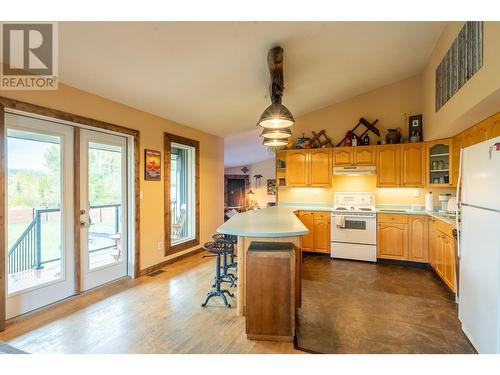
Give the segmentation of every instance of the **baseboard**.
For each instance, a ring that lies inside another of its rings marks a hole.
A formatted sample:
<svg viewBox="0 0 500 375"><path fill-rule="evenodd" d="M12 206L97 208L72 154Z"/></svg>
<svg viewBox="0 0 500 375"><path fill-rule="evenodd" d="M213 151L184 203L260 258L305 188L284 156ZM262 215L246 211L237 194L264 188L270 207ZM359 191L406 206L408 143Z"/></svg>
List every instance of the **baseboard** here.
<svg viewBox="0 0 500 375"><path fill-rule="evenodd" d="M377 263L380 264L397 265L415 268L431 269L430 265L427 263L416 262L400 260L385 259L381 258L377 258Z"/></svg>
<svg viewBox="0 0 500 375"><path fill-rule="evenodd" d="M204 249L202 248L198 248L191 251L178 256L171 259L169 259L157 264L146 268L140 271L140 277L146 275L150 273L158 270L166 266L167 265L174 263L188 257L204 251Z"/></svg>

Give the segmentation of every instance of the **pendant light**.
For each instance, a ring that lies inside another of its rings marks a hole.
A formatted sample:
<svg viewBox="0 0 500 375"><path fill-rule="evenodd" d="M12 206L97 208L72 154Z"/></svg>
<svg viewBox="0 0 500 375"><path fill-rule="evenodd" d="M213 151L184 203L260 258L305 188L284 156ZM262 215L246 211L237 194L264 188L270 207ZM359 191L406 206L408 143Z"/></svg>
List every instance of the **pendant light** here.
<svg viewBox="0 0 500 375"><path fill-rule="evenodd" d="M261 135L264 139L263 144L267 146L284 146L288 144L288 139L291 135L290 127L295 123L292 113L282 104L282 98L284 89L283 68L283 49L278 46L269 50L267 59L271 78L270 90L271 104L262 114L257 124L264 129Z"/></svg>

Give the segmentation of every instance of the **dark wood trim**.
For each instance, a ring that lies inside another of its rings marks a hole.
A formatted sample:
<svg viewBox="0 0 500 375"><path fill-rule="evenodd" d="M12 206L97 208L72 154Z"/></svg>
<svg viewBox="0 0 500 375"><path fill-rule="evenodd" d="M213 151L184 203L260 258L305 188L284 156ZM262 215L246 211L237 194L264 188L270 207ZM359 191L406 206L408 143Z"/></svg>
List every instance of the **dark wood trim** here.
<svg viewBox="0 0 500 375"><path fill-rule="evenodd" d="M80 128L76 127L74 129L74 220L75 220L74 224L75 228L74 237L75 261L75 293L78 294L82 291L81 274L81 238L80 215L80 211L81 207L80 202L80 175L81 177L80 168Z"/></svg>
<svg viewBox="0 0 500 375"><path fill-rule="evenodd" d="M5 235L6 229L5 225L6 205L5 187L6 183L6 163L5 146L6 142L4 106L0 102L0 331L5 330L6 304L6 283L7 283L5 275L6 247L6 242Z"/></svg>
<svg viewBox="0 0 500 375"><path fill-rule="evenodd" d="M2 115L2 120L1 124L3 127L4 115L4 109L12 109L47 117L61 120L96 128L116 132L134 137L134 175L135 217L134 230L135 236L134 251L135 255L134 264L134 276L139 278L140 272L140 159L140 131L117 125L49 108L0 96L0 112ZM77 291L81 290L81 277L79 270L80 266L75 258L75 273L78 278L76 285ZM0 196L3 192L3 197L0 197L0 208L5 205L5 172L0 178L4 178L4 182L0 188ZM5 232L4 210L0 216L0 245ZM78 219L75 224L75 229L77 224L79 225L79 208L76 204L79 200L79 194L75 190L75 219ZM0 157L1 168L5 170L5 157ZM2 150L4 153L5 134L1 133L0 138L3 142ZM0 288L0 307L2 297L5 293ZM5 260L5 254L0 255L0 263ZM78 157L80 153L75 153L75 164ZM80 178L75 174L75 184ZM75 242L79 238L75 230ZM77 136L75 132L75 146L77 145ZM0 312L0 320L3 322L2 316ZM79 148L79 138L77 147Z"/></svg>
<svg viewBox="0 0 500 375"><path fill-rule="evenodd" d="M194 140L168 133L164 133L164 219L164 236L165 240L164 253L165 256L171 255L189 248L199 245L200 235L200 182L200 152L199 141ZM190 146L195 148L195 190L196 208L195 206L196 216L195 239L172 246L170 245L171 241L171 224L170 201L170 184L171 168L170 164L171 144L172 142L185 145Z"/></svg>
<svg viewBox="0 0 500 375"><path fill-rule="evenodd" d="M141 133L138 130L132 129L109 123L65 112L28 103L9 98L3 97L0 96L0 102L4 107L48 117L71 122L78 124L89 126L133 136L137 136Z"/></svg>
<svg viewBox="0 0 500 375"><path fill-rule="evenodd" d="M187 253L183 254L171 259L167 260L155 265L146 268L142 270L141 269L140 275L141 277L148 274L158 270L166 266L174 263L191 256L203 252L204 250L203 248L199 248L191 251Z"/></svg>

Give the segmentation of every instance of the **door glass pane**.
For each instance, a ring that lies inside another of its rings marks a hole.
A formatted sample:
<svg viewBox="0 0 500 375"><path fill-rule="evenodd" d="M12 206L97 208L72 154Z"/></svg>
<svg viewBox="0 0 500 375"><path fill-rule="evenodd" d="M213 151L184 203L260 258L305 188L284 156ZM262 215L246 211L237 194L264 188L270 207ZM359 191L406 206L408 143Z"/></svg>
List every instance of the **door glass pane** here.
<svg viewBox="0 0 500 375"><path fill-rule="evenodd" d="M171 148L171 174L170 182L171 216L171 243L176 244L187 241L195 237L194 231L195 209L195 148L193 147L172 143Z"/></svg>
<svg viewBox="0 0 500 375"><path fill-rule="evenodd" d="M123 261L124 256L121 245L122 233L122 201L123 181L122 160L123 152L122 147L90 142L88 150L88 183L89 217L88 247L89 269L91 269Z"/></svg>
<svg viewBox="0 0 500 375"><path fill-rule="evenodd" d="M8 211L7 215L8 281L8 293L13 293L63 278L63 266L61 204L62 200L61 185L61 153L62 149L60 137L18 130L8 129L7 146L7 201Z"/></svg>

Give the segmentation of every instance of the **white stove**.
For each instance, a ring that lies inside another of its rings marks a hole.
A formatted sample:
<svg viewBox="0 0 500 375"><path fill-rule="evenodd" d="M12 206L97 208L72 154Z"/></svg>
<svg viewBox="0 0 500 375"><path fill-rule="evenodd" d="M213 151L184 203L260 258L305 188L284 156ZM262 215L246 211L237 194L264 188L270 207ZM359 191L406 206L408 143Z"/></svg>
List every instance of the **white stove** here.
<svg viewBox="0 0 500 375"><path fill-rule="evenodd" d="M336 192L334 195L334 207L331 213L331 256L335 258L350 259L376 262L376 226L375 193L359 192Z"/></svg>

